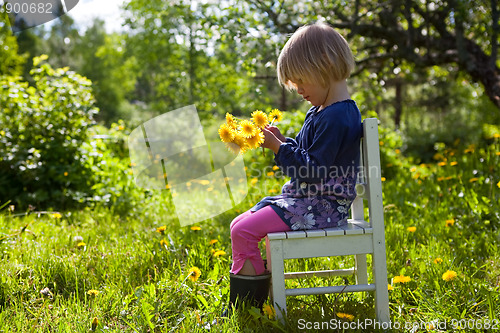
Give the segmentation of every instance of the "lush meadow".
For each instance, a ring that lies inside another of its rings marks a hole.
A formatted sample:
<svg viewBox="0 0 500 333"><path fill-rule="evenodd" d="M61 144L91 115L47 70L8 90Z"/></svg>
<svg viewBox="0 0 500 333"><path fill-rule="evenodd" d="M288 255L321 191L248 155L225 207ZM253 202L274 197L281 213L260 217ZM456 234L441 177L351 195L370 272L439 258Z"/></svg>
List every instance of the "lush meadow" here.
<svg viewBox="0 0 500 333"><path fill-rule="evenodd" d="M278 192L284 180L272 166L270 153L264 157L259 149L245 155L250 193L240 205L218 217L193 225L182 227L175 221L169 192L138 191L133 182L129 162L117 144L98 139L90 148L106 161L99 170L107 181L98 184L94 207L59 211L20 210L8 203L3 203L0 218L0 332L83 332L92 330L106 332L290 332L313 331L339 331L333 323L344 325L374 317L373 297L365 294L288 297L289 317L284 325L274 320L268 306L263 313L257 309L248 308L223 321L220 316L228 299L230 256L229 222L239 213L247 209L267 193ZM450 144L435 143L432 158L424 162L404 155L400 136L382 127L381 136L389 295L392 320L403 327L397 331L458 331L460 325L468 331L489 331L500 327L500 232L499 228L500 178L500 134L494 133L476 145L465 145L458 140ZM354 258L288 261L288 267L295 270L312 269L317 265L350 266ZM314 278L306 281L286 281L303 286L321 285L323 280ZM118 123L111 130L115 138L125 129ZM337 278L341 282L355 282L352 278ZM375 331L370 326L358 331Z"/></svg>

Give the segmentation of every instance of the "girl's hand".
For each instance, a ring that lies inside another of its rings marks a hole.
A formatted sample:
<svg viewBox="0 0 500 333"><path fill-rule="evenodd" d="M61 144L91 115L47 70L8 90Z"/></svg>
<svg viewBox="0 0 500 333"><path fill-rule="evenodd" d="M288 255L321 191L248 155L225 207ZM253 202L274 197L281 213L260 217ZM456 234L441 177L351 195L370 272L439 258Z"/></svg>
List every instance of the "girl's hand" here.
<svg viewBox="0 0 500 333"><path fill-rule="evenodd" d="M264 128L268 130L276 136L276 138L285 143L286 139L282 133L280 131L278 127L274 126L267 126Z"/></svg>
<svg viewBox="0 0 500 333"><path fill-rule="evenodd" d="M270 126L268 126L264 128L263 127L262 131L264 135L265 139L266 140L262 143L261 147L271 149L275 154L278 152L280 145L286 140L281 140L271 131ZM285 138L284 137L277 129L277 132L278 136Z"/></svg>

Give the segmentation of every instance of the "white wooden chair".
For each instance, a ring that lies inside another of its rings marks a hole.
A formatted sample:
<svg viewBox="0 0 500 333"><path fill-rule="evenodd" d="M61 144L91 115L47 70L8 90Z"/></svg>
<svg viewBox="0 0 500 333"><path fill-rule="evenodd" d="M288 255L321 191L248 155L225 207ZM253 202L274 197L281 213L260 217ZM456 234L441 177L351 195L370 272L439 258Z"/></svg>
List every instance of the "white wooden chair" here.
<svg viewBox="0 0 500 333"><path fill-rule="evenodd" d="M271 298L278 318L282 319L286 312L286 296L308 295L371 291L375 291L375 309L378 323L386 323L390 322L388 299L388 287L386 261L384 224L378 129L378 120L373 118L363 120L363 137L361 143L361 166L356 187L358 195L351 207L351 214L352 218L348 220L348 224L342 227L313 230L279 232L267 234L266 245L268 267L272 274ZM284 273L284 260L302 258L344 256L355 255L355 267L348 269ZM285 279L303 278L313 276L343 276L355 274L356 280L355 285L289 289L285 289ZM372 283L368 283L367 265L367 254L372 254L373 279ZM365 221L363 198L368 202L369 222Z"/></svg>

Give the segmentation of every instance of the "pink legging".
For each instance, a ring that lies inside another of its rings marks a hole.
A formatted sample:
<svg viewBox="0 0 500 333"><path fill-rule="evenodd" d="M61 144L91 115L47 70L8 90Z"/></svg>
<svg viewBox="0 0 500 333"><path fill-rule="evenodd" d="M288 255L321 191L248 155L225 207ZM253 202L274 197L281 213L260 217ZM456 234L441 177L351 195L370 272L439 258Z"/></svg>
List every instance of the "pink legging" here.
<svg viewBox="0 0 500 333"><path fill-rule="evenodd" d="M250 260L255 270L257 275L263 274L265 270L263 261L259 250L258 243L270 232L286 231L291 230L282 220L272 207L267 206L255 212L248 211L236 217L231 223L230 227L231 233L233 262L231 270L231 273L236 274L241 270L246 260Z"/></svg>

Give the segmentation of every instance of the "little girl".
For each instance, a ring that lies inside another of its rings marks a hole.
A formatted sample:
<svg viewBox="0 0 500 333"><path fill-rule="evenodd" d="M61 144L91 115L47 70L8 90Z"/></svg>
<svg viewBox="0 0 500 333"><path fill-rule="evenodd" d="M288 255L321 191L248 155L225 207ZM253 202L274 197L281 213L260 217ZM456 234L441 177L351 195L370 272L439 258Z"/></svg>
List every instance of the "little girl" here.
<svg viewBox="0 0 500 333"><path fill-rule="evenodd" d="M346 81L354 67L354 57L345 39L330 26L324 23L317 23L299 28L286 43L278 59L277 72L280 84L294 90L312 105L307 113L303 126L295 139L285 138L276 126L267 126L264 130L265 140L262 146L275 152L275 162L290 179L283 187L280 195L265 198L248 211L235 218L230 225L231 233L233 262L231 272L231 303L238 297L260 298L254 304L260 307L267 296L270 274L266 274L258 245L259 241L269 233L281 231L335 227L347 222L349 207L356 196L355 189L356 172L359 161L359 149L362 132L361 115L355 102L350 99Z"/></svg>

